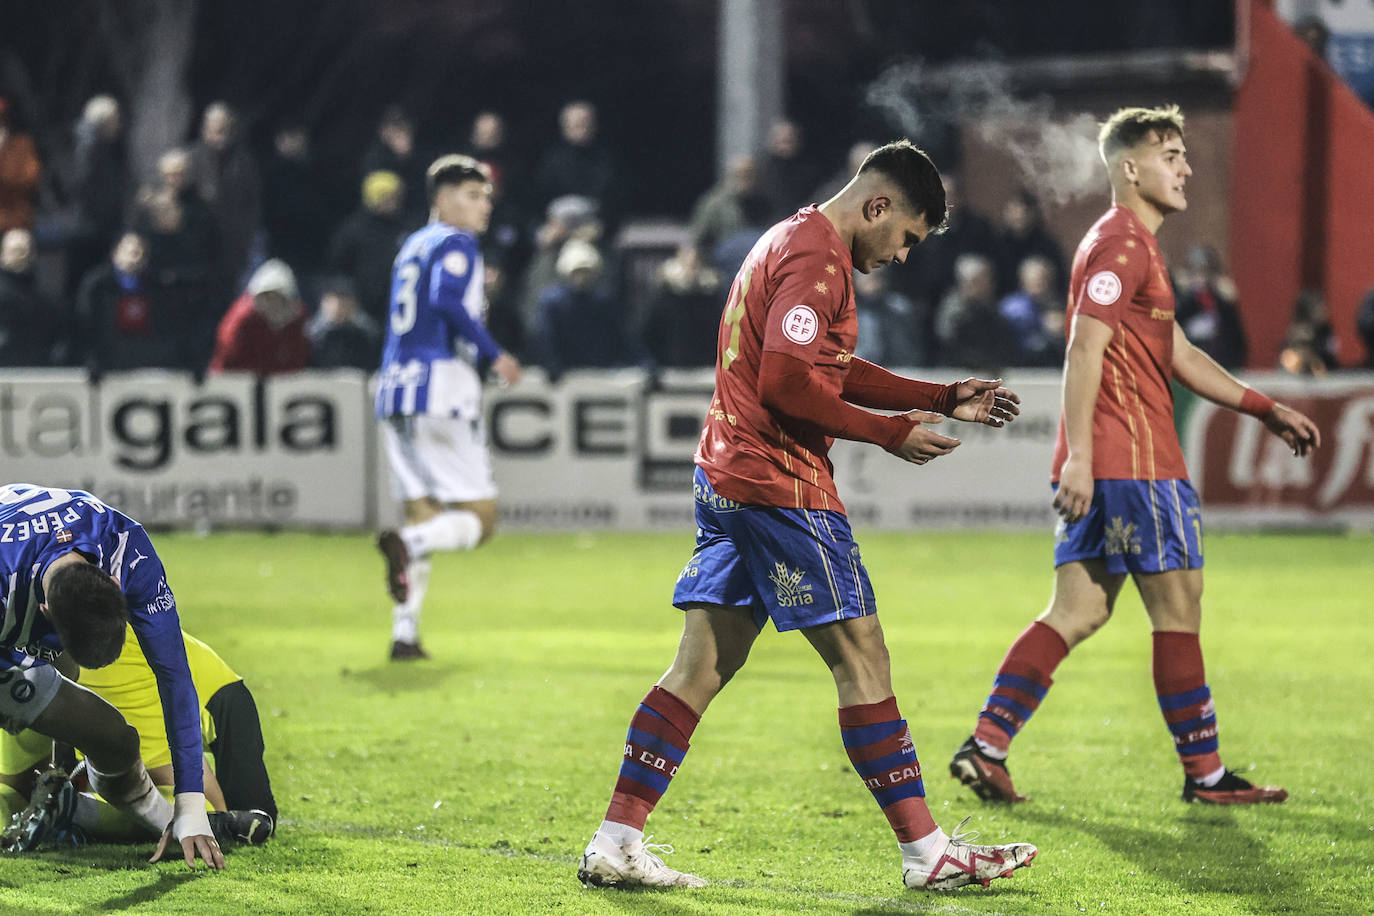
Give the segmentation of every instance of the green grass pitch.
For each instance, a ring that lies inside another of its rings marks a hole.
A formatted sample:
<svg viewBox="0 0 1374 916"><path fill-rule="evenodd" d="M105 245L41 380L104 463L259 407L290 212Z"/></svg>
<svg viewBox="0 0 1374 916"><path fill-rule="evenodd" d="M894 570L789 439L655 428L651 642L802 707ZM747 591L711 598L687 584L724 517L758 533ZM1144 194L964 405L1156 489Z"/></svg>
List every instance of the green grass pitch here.
<svg viewBox="0 0 1374 916"><path fill-rule="evenodd" d="M390 665L380 560L364 535L245 534L156 536L188 629L211 643L247 678L263 715L269 763L284 821L270 845L232 851L224 874L189 873L181 862L145 865L152 844L48 851L0 860L0 913L649 914L834 913L1365 913L1374 911L1374 776L1372 749L1374 539L1366 535L1214 535L1209 539L1204 645L1227 762L1291 790L1286 805L1240 810L1187 806L1178 799L1181 775L1152 693L1148 624L1132 590L1123 594L1115 619L1060 667L1055 688L1014 749L1011 771L1033 802L1013 808L984 805L947 776L947 758L968 733L1006 646L1048 599L1050 542L1044 535L860 535L892 653L897 696L913 730L935 816L949 830L970 813L983 841L1031 840L1042 850L1035 866L1008 880L931 897L902 890L894 840L840 747L831 679L800 636L764 632L748 665L705 716L684 767L648 825L656 840L677 847L669 862L711 881L702 891L585 890L574 880L576 857L605 809L630 711L671 659L681 622L667 601L691 535L503 535L474 555L438 557L423 627L431 662Z"/></svg>

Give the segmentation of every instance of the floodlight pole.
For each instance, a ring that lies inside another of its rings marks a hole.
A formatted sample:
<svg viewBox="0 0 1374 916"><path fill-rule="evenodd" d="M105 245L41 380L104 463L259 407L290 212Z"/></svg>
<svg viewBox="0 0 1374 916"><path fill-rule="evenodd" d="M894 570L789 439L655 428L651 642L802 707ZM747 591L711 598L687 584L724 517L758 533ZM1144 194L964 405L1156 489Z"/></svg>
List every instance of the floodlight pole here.
<svg viewBox="0 0 1374 916"><path fill-rule="evenodd" d="M783 115L785 63L785 41L782 16L783 0L720 0L717 103L717 173L723 175L731 158L743 154L757 154L762 150L770 125Z"/></svg>

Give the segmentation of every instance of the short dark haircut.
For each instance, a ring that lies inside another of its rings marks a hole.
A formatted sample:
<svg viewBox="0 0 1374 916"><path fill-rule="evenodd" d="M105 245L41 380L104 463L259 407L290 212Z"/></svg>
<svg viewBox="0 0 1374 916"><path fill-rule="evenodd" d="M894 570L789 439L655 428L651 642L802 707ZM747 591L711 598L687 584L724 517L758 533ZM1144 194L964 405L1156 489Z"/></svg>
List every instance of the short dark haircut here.
<svg viewBox="0 0 1374 916"><path fill-rule="evenodd" d="M896 183L914 212L923 216L931 234L939 234L947 227L948 211L945 190L938 170L927 153L906 139L888 143L872 151L863 161L858 171L859 176L871 171L879 171Z"/></svg>
<svg viewBox="0 0 1374 916"><path fill-rule="evenodd" d="M1170 105L1153 108L1131 107L1119 109L1104 122L1099 132L1099 152L1105 163L1119 151L1133 149L1153 133L1162 139L1175 134L1182 137L1184 132L1184 117L1178 105Z"/></svg>
<svg viewBox="0 0 1374 916"><path fill-rule="evenodd" d="M53 572L46 591L46 600L51 620L66 653L83 668L95 669L109 665L118 658L124 645L128 616L126 600L118 584L98 567L88 562L74 562L61 567Z"/></svg>
<svg viewBox="0 0 1374 916"><path fill-rule="evenodd" d="M436 159L428 168L426 174L426 184L429 202L433 203L440 188L446 185L455 185L474 180L489 184L492 180L491 171L487 165L469 156L457 154L449 154Z"/></svg>

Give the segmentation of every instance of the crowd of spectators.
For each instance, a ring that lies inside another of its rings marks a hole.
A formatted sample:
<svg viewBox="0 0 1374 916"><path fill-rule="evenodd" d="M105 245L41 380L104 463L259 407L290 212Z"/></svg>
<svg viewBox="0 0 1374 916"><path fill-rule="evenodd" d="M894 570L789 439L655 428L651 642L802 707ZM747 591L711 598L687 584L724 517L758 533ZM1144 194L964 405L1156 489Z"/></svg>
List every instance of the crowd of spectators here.
<svg viewBox="0 0 1374 916"><path fill-rule="evenodd" d="M92 97L70 135L58 204L46 215L38 202L45 168L31 138L13 124L8 105L0 98L0 366L79 366L93 373L156 366L200 373L237 370L276 374L309 367L375 369L387 319L392 262L404 238L428 219L423 176L436 151L419 146L413 121L398 107L383 111L369 145L357 152L354 210L332 221L308 126L294 121L277 125L265 156L256 155L234 110L220 101L205 107L192 140L162 153L143 184L125 150L123 113L114 97ZM827 163L808 154L801 128L786 119L774 125L758 153L732 158L719 182L704 191L680 228L681 246L658 251L649 269L630 269L615 233L632 220L619 155L600 139L595 106L573 100L558 114L556 136L534 156L512 149L500 114L479 112L461 149L490 165L495 187L493 216L484 243L490 328L503 345L556 378L579 367L709 367L715 359L717 318L737 268L767 225L838 191L876 144L856 141L844 162ZM1029 190L1010 195L994 220L964 203L956 177L945 179L952 212L948 229L912 251L910 268L855 276L862 355L892 366L956 366L994 373L1011 366L1059 366L1064 350L1063 302L1069 264ZM1177 270L1178 316L1189 335L1228 369L1244 365L1247 351L1234 289L1214 249L1199 246ZM1293 371L1318 372L1334 364L1324 304L1313 293L1302 300L1280 363ZM1365 334L1374 334L1374 293L1361 318ZM57 266L44 281L37 257L45 249Z"/></svg>

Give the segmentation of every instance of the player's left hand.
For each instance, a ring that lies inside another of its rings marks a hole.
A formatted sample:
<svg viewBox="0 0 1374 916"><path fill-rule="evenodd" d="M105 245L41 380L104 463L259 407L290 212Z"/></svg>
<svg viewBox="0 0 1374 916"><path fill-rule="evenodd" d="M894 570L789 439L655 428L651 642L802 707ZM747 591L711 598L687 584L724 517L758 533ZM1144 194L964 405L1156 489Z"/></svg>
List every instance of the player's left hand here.
<svg viewBox="0 0 1374 916"><path fill-rule="evenodd" d="M1302 413L1280 403L1276 404L1261 420L1267 428L1287 444L1296 456L1303 457L1320 446L1320 432L1315 423Z"/></svg>
<svg viewBox="0 0 1374 916"><path fill-rule="evenodd" d="M180 842L185 861L190 868L195 869L195 861L198 856L212 869L221 870L225 869L225 860L222 852L213 835L193 835L182 838ZM154 854L148 862L159 862L170 845L172 833L172 824L165 829Z"/></svg>
<svg viewBox="0 0 1374 916"><path fill-rule="evenodd" d="M951 415L956 419L999 428L1012 421L1019 413L1020 397L1002 386L1002 378L992 380L969 378L958 383L955 390L955 406Z"/></svg>

